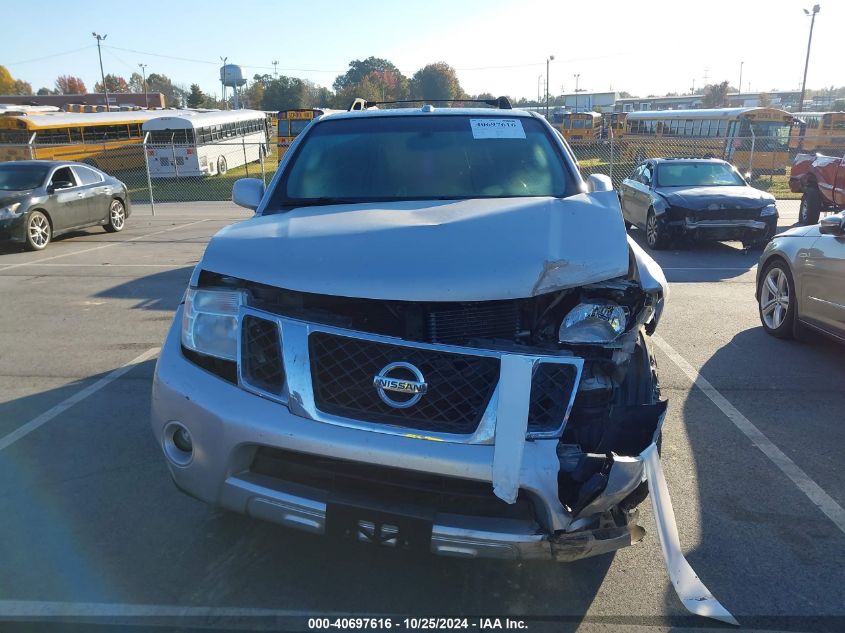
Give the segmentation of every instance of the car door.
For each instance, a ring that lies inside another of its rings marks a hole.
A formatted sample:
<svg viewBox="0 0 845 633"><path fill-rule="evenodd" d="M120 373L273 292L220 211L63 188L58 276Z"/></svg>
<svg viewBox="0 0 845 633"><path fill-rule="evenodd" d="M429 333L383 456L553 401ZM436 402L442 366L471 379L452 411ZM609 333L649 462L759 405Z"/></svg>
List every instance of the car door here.
<svg viewBox="0 0 845 633"><path fill-rule="evenodd" d="M623 216L626 221L634 224L636 197L637 191L636 187L644 166L640 165L621 183L620 190L620 204L622 208Z"/></svg>
<svg viewBox="0 0 845 633"><path fill-rule="evenodd" d="M845 235L822 234L810 248L798 255L804 259L802 268L803 294L803 311L801 318L825 330L845 338ZM840 222L845 221L845 211L828 219L839 218Z"/></svg>
<svg viewBox="0 0 845 633"><path fill-rule="evenodd" d="M86 210L85 223L97 223L107 217L110 200L110 189L106 184L102 174L88 167L80 165L74 165L72 169L76 175L80 190L86 203Z"/></svg>
<svg viewBox="0 0 845 633"><path fill-rule="evenodd" d="M84 225L87 221L88 214L87 201L70 166L64 166L56 169L50 179L49 188L50 203L49 205L54 234L76 227Z"/></svg>

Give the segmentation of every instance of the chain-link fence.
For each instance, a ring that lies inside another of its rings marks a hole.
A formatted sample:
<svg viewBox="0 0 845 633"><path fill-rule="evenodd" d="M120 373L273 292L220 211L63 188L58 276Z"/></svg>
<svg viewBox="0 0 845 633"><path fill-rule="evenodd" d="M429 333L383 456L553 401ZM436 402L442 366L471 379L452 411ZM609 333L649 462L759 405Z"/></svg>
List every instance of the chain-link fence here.
<svg viewBox="0 0 845 633"><path fill-rule="evenodd" d="M198 145L162 144L112 144L95 147L79 145L3 145L0 149L0 160L23 160L32 158L79 161L93 165L123 181L127 186L133 203L231 200L233 181L245 177L261 178L267 184L277 168L280 156L274 143L249 143L239 139L230 139L224 142ZM845 133L841 136L783 140L769 137L715 138L656 137L627 135L620 138L571 140L570 144L584 175L606 174L617 188L641 161L657 157L710 157L728 160L742 173L748 175L752 184L781 198L799 197L788 189L789 168L798 152L819 152L841 157L845 151Z"/></svg>

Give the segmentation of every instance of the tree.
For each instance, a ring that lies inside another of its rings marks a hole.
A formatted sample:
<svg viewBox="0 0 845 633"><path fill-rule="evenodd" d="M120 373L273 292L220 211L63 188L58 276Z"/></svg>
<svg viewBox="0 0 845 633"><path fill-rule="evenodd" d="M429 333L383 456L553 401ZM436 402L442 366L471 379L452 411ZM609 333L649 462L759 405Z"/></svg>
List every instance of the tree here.
<svg viewBox="0 0 845 633"><path fill-rule="evenodd" d="M128 83L129 88L132 93L144 93L144 79L141 73L133 72L130 76L127 83Z"/></svg>
<svg viewBox="0 0 845 633"><path fill-rule="evenodd" d="M43 87L38 90L36 94L39 96L43 96L55 94L55 93L48 88L47 87Z"/></svg>
<svg viewBox="0 0 845 633"><path fill-rule="evenodd" d="M172 81L165 75L156 73L151 73L147 78L147 84L148 92L158 92L164 95L165 99L165 105L168 107L180 107L184 104L185 98L185 91L173 85Z"/></svg>
<svg viewBox="0 0 845 633"><path fill-rule="evenodd" d="M207 98L198 84L191 84L189 93L187 97L187 106L193 108L199 108L204 106Z"/></svg>
<svg viewBox="0 0 845 633"><path fill-rule="evenodd" d="M833 111L845 111L845 99L838 99L833 103L832 107Z"/></svg>
<svg viewBox="0 0 845 633"><path fill-rule="evenodd" d="M437 62L426 66L415 73L410 82L411 99L444 100L460 99L464 94L454 69L445 62Z"/></svg>
<svg viewBox="0 0 845 633"><path fill-rule="evenodd" d="M632 98L633 96L632 94L626 91L620 91L619 93L619 97L622 98Z"/></svg>
<svg viewBox="0 0 845 633"><path fill-rule="evenodd" d="M105 77L106 88L109 93L130 93L129 85L123 77L112 74L107 74ZM102 82L95 83L95 92L99 93L104 92Z"/></svg>
<svg viewBox="0 0 845 633"><path fill-rule="evenodd" d="M81 78L68 75L60 75L55 81L55 87L58 94L83 94L87 93L87 89Z"/></svg>
<svg viewBox="0 0 845 633"><path fill-rule="evenodd" d="M727 100L727 95L730 89L728 81L724 81L719 84L713 84L706 86L705 85L702 102L702 106L706 108L718 108L725 107Z"/></svg>
<svg viewBox="0 0 845 633"><path fill-rule="evenodd" d="M382 73L388 71L398 77L402 77L402 75L393 63L388 60L371 56L364 60L354 60L349 63L349 70L343 75L338 76L335 80L333 86L336 91L340 92L363 81L365 77L374 72Z"/></svg>
<svg viewBox="0 0 845 633"><path fill-rule="evenodd" d="M762 107L767 107L772 105L772 99L768 93L762 92L759 96L758 105Z"/></svg>
<svg viewBox="0 0 845 633"><path fill-rule="evenodd" d="M265 83L261 109L270 111L300 108L308 107L308 90L304 81L298 78L281 75L276 78L268 79Z"/></svg>
<svg viewBox="0 0 845 633"><path fill-rule="evenodd" d="M32 95L32 88L30 84L20 79L16 80L4 66L0 65L0 94L13 95Z"/></svg>

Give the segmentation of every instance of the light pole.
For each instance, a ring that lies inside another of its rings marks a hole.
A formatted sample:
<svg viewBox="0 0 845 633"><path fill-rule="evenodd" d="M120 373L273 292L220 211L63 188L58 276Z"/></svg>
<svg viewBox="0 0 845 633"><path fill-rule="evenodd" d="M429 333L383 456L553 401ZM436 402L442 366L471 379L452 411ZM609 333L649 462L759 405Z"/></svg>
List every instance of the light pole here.
<svg viewBox="0 0 845 633"><path fill-rule="evenodd" d="M813 5L812 12L805 9L804 10L805 15L811 16L811 24L809 34L806 58L801 91L798 107L798 112L802 112L805 93L807 73L811 46L814 23L816 15L820 12L820 4Z"/></svg>
<svg viewBox="0 0 845 633"><path fill-rule="evenodd" d="M98 53L99 61L101 72L101 76L102 84L106 107L107 111L110 111L107 88L104 75L100 44L102 41L106 39L107 35L100 35L93 31L92 34L97 40Z"/></svg>
<svg viewBox="0 0 845 633"><path fill-rule="evenodd" d="M738 91L738 95L741 94L742 78L743 71L744 61L741 61L740 66L739 80Z"/></svg>
<svg viewBox="0 0 845 633"><path fill-rule="evenodd" d="M224 68L221 68L221 88L223 109L229 109L226 107L225 86L224 80L225 78L225 72L224 70L228 57L221 56L220 58L222 62Z"/></svg>
<svg viewBox="0 0 845 633"><path fill-rule="evenodd" d="M540 106L541 100L541 86L543 75L541 74L539 75L538 76L538 94L537 103L538 111Z"/></svg>
<svg viewBox="0 0 845 633"><path fill-rule="evenodd" d="M575 79L575 103L574 112L577 113L578 111L578 97L579 87L578 89L579 83L580 73L578 73L573 75Z"/></svg>
<svg viewBox="0 0 845 633"><path fill-rule="evenodd" d="M140 63L137 65L142 69L143 84L143 88L145 99L145 108L149 110L146 76L145 70L148 64Z"/></svg>
<svg viewBox="0 0 845 633"><path fill-rule="evenodd" d="M554 56L550 55L546 61L547 66L546 79L546 118L548 121L549 115L549 65L550 61L554 60Z"/></svg>

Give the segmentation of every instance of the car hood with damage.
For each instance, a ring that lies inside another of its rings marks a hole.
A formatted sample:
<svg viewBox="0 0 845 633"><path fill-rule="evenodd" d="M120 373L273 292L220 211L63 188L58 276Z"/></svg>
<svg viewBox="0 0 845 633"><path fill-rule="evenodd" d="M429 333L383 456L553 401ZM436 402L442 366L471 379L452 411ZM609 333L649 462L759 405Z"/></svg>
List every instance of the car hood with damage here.
<svg viewBox="0 0 845 633"><path fill-rule="evenodd" d="M703 186L699 187L671 187L659 188L655 191L672 206L697 211L732 209L758 209L775 202L775 198L770 194L749 186Z"/></svg>
<svg viewBox="0 0 845 633"><path fill-rule="evenodd" d="M563 198L478 199L455 201L412 201L304 207L282 213L260 216L226 227L211 240L198 269L297 291L348 297L420 301L478 301L527 297L626 275L629 265L629 248L615 192L596 192Z"/></svg>

